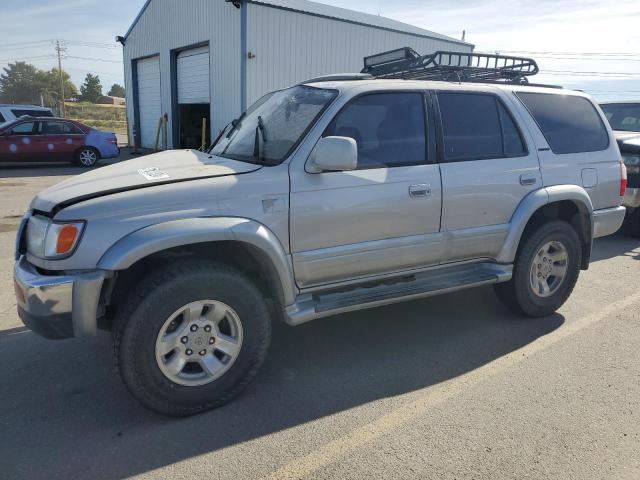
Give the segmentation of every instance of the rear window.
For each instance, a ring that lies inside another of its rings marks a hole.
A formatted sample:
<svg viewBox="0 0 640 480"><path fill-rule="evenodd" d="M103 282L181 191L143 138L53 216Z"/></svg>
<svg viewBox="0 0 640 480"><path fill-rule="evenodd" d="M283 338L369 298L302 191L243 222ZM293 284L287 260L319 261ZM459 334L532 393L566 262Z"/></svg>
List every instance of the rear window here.
<svg viewBox="0 0 640 480"><path fill-rule="evenodd" d="M510 115L500 101L493 95L470 93L459 93L439 92L438 97L438 102L441 114L444 139L444 152L445 160L449 162L516 157L526 155L526 149L519 131Z"/></svg>
<svg viewBox="0 0 640 480"><path fill-rule="evenodd" d="M613 130L640 132L640 103L633 103L629 104L601 104L601 107Z"/></svg>
<svg viewBox="0 0 640 480"><path fill-rule="evenodd" d="M18 118L25 115L37 117L53 117L52 112L48 110L28 109L12 109L11 112Z"/></svg>
<svg viewBox="0 0 640 480"><path fill-rule="evenodd" d="M67 122L57 121L48 121L43 124L42 133L48 135L78 134L84 133L76 126L72 124Z"/></svg>
<svg viewBox="0 0 640 480"><path fill-rule="evenodd" d="M605 150L609 145L609 137L606 129L594 105L586 98L574 96L538 93L520 92L516 94L527 108L537 123L553 152L559 154L580 153Z"/></svg>

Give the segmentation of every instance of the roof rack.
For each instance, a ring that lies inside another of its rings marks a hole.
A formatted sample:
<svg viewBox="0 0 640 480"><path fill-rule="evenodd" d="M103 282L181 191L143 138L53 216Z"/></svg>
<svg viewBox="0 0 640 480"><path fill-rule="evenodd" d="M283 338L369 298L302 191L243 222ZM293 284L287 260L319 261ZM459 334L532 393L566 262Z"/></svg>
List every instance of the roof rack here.
<svg viewBox="0 0 640 480"><path fill-rule="evenodd" d="M361 73L367 73L376 78L434 80L465 82L529 83L527 77L538 73L539 69L535 60L529 58L510 56L479 53L471 53L447 51L437 51L431 54L422 56L409 47L404 47L364 58L364 67Z"/></svg>

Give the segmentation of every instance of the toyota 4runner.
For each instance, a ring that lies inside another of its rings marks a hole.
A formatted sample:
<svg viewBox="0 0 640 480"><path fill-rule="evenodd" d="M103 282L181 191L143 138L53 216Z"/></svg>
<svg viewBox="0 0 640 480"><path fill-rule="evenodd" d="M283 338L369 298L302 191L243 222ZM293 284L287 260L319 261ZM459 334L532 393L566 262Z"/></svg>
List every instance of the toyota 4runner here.
<svg viewBox="0 0 640 480"><path fill-rule="evenodd" d="M345 312L493 283L498 298L519 314L535 317L550 315L568 299L581 269L588 268L593 239L618 231L624 217L625 169L614 137L600 109L583 93L510 82L483 83L459 81L408 80L398 75L377 75L370 73L321 78L268 94L225 128L208 154L191 150L162 152L85 173L44 190L34 198L17 234L15 284L19 316L33 331L49 338L94 336L99 328L112 330L118 368L128 389L144 406L169 415L188 415L221 405L240 392L257 372L269 348L272 321L281 320L292 325Z"/></svg>

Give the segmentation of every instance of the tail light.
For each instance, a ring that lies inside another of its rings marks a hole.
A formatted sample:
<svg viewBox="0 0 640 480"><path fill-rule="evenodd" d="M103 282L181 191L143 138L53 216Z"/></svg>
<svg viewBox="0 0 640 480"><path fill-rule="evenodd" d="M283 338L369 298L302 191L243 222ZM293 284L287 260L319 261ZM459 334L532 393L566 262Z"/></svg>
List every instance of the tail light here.
<svg viewBox="0 0 640 480"><path fill-rule="evenodd" d="M620 195L622 198L625 194L627 187L627 173L626 168L623 162L621 160L620 163L621 174L620 187Z"/></svg>
<svg viewBox="0 0 640 480"><path fill-rule="evenodd" d="M115 134L116 133L112 133L112 138L111 136L108 140L108 142L113 144L117 144L117 138Z"/></svg>

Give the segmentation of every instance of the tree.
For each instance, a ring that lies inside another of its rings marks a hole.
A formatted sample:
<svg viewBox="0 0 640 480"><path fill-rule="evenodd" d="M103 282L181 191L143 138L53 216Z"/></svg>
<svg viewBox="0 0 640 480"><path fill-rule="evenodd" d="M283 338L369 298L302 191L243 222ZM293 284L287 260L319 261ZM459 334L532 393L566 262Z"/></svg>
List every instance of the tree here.
<svg viewBox="0 0 640 480"><path fill-rule="evenodd" d="M125 97L125 91L124 87L116 83L114 83L111 87L107 95L109 96L120 97Z"/></svg>
<svg viewBox="0 0 640 480"><path fill-rule="evenodd" d="M0 76L0 100L5 103L25 103L27 104L40 103L38 87L36 79L37 79L38 70L32 65L20 61L13 63L9 63L8 66L3 68L3 72Z"/></svg>
<svg viewBox="0 0 640 480"><path fill-rule="evenodd" d="M102 90L102 86L99 79L98 75L95 75L88 73L83 84L80 88L81 100L93 103L97 103L103 95Z"/></svg>
<svg viewBox="0 0 640 480"><path fill-rule="evenodd" d="M8 103L40 104L41 96L45 106L52 107L56 106L60 100L60 78L58 69L52 69L48 71L39 70L35 66L22 62L15 62L4 68L4 73L0 75L0 102ZM75 98L78 94L76 86L71 82L69 73L62 71L66 98Z"/></svg>
<svg viewBox="0 0 640 480"><path fill-rule="evenodd" d="M48 71L38 71L36 78L36 83L40 94L42 94L45 106L51 106L56 105L60 100L60 78L59 71L57 68L53 68ZM76 86L71 82L69 74L63 70L62 73L64 84L64 89L65 99L73 99L78 97L78 91Z"/></svg>

